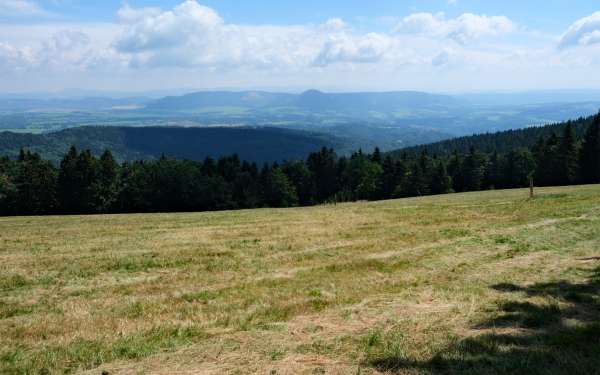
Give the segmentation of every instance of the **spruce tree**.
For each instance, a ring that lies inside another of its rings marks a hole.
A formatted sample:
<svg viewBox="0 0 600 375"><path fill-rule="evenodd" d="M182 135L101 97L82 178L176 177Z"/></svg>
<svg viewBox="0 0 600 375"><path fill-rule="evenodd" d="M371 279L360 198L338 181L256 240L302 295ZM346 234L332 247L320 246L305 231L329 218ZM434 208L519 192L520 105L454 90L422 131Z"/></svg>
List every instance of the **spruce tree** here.
<svg viewBox="0 0 600 375"><path fill-rule="evenodd" d="M116 204L118 193L118 179L119 167L112 154L109 150L105 150L98 162L97 178L93 185L93 202L95 212L110 212L111 208Z"/></svg>
<svg viewBox="0 0 600 375"><path fill-rule="evenodd" d="M583 183L600 183L600 114L597 114L592 123L587 130L584 136L583 142L580 154L580 172Z"/></svg>
<svg viewBox="0 0 600 375"><path fill-rule="evenodd" d="M560 176L560 185L569 185L576 182L578 174L578 157L577 146L572 125L569 121L564 129L563 135L560 141L558 149L558 165Z"/></svg>
<svg viewBox="0 0 600 375"><path fill-rule="evenodd" d="M295 188L283 171L279 167L270 169L266 177L265 190L264 188L265 200L269 207L290 207L298 205L298 196Z"/></svg>
<svg viewBox="0 0 600 375"><path fill-rule="evenodd" d="M60 163L57 191L60 209L64 213L70 214L71 213L75 213L77 209L77 204L80 200L79 193L77 186L77 180L76 165L78 157L78 153L75 146L71 146L69 150Z"/></svg>
<svg viewBox="0 0 600 375"><path fill-rule="evenodd" d="M476 191L481 190L482 186L485 169L485 161L483 155L475 151L474 147L471 147L470 151L464 161L462 170L463 172L464 183L464 187L466 191Z"/></svg>
<svg viewBox="0 0 600 375"><path fill-rule="evenodd" d="M17 171L14 181L14 185L16 189L16 201L14 205L15 210L14 214L27 215L33 215L48 214L54 212L56 204L56 170L49 162L42 159L39 154L27 151L19 157Z"/></svg>
<svg viewBox="0 0 600 375"><path fill-rule="evenodd" d="M431 194L444 194L448 193L452 191L452 184L451 179L447 172L446 168L443 162L439 161L437 164L436 170L433 176L431 184Z"/></svg>
<svg viewBox="0 0 600 375"><path fill-rule="evenodd" d="M372 153L371 160L374 162L380 165L382 164L382 156L379 147L376 147L373 154Z"/></svg>
<svg viewBox="0 0 600 375"><path fill-rule="evenodd" d="M461 192L465 190L464 182L463 165L463 161L461 157L458 152L459 151L454 151L451 157L447 167L447 171L452 180L452 186L453 190L457 192Z"/></svg>

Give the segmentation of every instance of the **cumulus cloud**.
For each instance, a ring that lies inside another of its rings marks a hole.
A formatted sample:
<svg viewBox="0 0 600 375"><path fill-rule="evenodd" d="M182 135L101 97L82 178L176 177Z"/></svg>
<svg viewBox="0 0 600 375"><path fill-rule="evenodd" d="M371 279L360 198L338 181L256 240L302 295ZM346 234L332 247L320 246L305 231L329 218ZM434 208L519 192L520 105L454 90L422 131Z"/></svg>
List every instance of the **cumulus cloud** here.
<svg viewBox="0 0 600 375"><path fill-rule="evenodd" d="M121 86L129 76L130 83L163 81L171 85L210 85L243 86L245 81L255 85L269 84L304 86L312 82L329 82L333 85L351 85L368 87L379 78L380 88L394 88L394 83L419 87L429 78L435 87L447 77L454 76L457 83L472 82L471 77L486 78L485 73L502 84L501 75L513 80L520 71L522 77L532 77L529 71L539 72L561 69L565 71L591 69L600 63L595 48L573 48L556 53L556 37L540 38L517 26L506 17L468 14L449 19L442 13L416 13L403 18L389 18L388 25L396 25L390 32L370 32L355 28L338 18L332 18L320 24L289 25L241 25L228 22L213 9L202 5L196 0L183 1L171 9L151 7L136 8L124 3L117 12L118 22L107 24L40 23L22 24L0 23L0 73L4 77L18 77L10 72L22 72L22 77L50 77L62 82L61 78L82 77L104 84L104 80L112 80ZM600 27L596 27L598 13L576 22L562 37L561 42L566 46L600 44ZM490 43L472 43L480 38L504 35L519 30L518 38L503 38ZM17 78L12 78L15 87L22 86ZM6 5L10 1L0 0L0 5ZM30 78L34 85L37 78Z"/></svg>
<svg viewBox="0 0 600 375"><path fill-rule="evenodd" d="M119 11L120 21L124 28L124 32L114 44L116 50L131 57L131 67L164 66L195 67L201 66L218 68L239 67L297 68L314 65L323 66L339 62L374 62L380 59L389 45L389 36L373 33L362 35L355 35L350 27L341 19L333 18L320 25L294 26L251 26L230 24L225 22L217 12L192 0L188 0L171 10L163 11L152 8L134 9L126 5Z"/></svg>
<svg viewBox="0 0 600 375"><path fill-rule="evenodd" d="M444 13L416 13L403 18L394 29L395 33L424 35L431 37L440 37L452 39L459 43L464 44L472 40L486 36L494 36L511 32L516 28L515 24L505 16L489 16L466 13L454 19L446 19Z"/></svg>
<svg viewBox="0 0 600 375"><path fill-rule="evenodd" d="M10 44L0 42L0 68L7 69L20 68L29 66L34 60L31 51L25 48L19 48Z"/></svg>
<svg viewBox="0 0 600 375"><path fill-rule="evenodd" d="M392 44L390 37L381 34L373 33L369 33L363 36L356 36L346 33L331 36L324 44L318 55L314 61L314 65L319 66L326 66L333 63L339 62L362 63L373 63L381 60Z"/></svg>
<svg viewBox="0 0 600 375"><path fill-rule="evenodd" d="M117 51L131 56L132 66L189 66L244 63L253 64L266 64L285 58L285 48L292 48L292 41L297 33L293 28L259 27L244 27L225 23L223 19L211 8L201 5L193 0L188 0L168 11L159 11L153 8L132 9L127 5L119 11L120 19L125 31L113 44Z"/></svg>
<svg viewBox="0 0 600 375"><path fill-rule="evenodd" d="M126 26L126 33L114 44L118 49L125 52L140 52L166 48L175 48L190 43L206 41L207 37L219 32L223 25L223 21L215 11L210 8L203 6L192 0L188 0L169 11L163 12L155 8L134 9L126 5L118 11L121 22Z"/></svg>
<svg viewBox="0 0 600 375"><path fill-rule="evenodd" d="M126 65L127 60L112 49L98 44L87 33L77 30L61 29L51 33L36 45L30 46L25 46L13 43L0 42L0 68L6 72L33 70L38 70L48 72L68 72L77 71L84 72L96 69L104 70L117 69Z"/></svg>
<svg viewBox="0 0 600 375"><path fill-rule="evenodd" d="M566 33L561 38L559 42L559 48L567 48L577 46L588 46L594 44L600 43L600 12L596 12L591 15L580 19L570 26Z"/></svg>

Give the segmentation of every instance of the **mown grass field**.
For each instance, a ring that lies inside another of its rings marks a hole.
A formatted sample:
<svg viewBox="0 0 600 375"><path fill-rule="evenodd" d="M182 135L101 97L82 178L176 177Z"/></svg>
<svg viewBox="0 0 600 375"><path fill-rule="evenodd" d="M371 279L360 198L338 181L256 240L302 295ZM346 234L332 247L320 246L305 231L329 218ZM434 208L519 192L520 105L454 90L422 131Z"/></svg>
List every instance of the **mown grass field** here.
<svg viewBox="0 0 600 375"><path fill-rule="evenodd" d="M205 374L293 374L460 373L583 374L600 373L600 186L539 189L531 201L526 190L497 191L378 202L279 210L267 209L220 213L0 218L0 374L81 372L92 374L198 373Z"/></svg>

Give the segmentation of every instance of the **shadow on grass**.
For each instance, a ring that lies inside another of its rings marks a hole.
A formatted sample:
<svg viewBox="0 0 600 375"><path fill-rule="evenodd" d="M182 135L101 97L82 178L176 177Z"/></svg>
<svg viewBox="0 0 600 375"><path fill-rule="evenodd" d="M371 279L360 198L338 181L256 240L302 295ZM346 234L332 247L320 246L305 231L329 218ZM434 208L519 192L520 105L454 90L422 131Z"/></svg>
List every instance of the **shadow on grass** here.
<svg viewBox="0 0 600 375"><path fill-rule="evenodd" d="M499 284L491 288L507 293L522 293L529 297L542 297L550 303L542 304L522 300L504 303L499 306L501 312L500 316L481 323L475 329L495 329L490 333L486 333L454 343L424 362L412 361L402 356L384 352L370 360L370 365L383 372L395 373L466 374L600 374L600 267L592 271L587 282L579 284L567 282L546 283L523 287L512 284Z"/></svg>

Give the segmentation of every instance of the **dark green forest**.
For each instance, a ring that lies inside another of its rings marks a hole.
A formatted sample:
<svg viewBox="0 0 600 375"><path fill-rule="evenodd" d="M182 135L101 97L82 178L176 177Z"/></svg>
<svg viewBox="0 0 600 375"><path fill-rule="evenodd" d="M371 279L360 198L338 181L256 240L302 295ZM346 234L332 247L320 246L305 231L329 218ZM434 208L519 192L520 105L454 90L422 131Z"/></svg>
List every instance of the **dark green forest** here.
<svg viewBox="0 0 600 375"><path fill-rule="evenodd" d="M456 152L465 153L474 148L482 152L489 153L496 152L505 153L518 148L534 148L541 139L545 139L549 137L553 134L561 134L566 126L572 127L573 133L577 138L581 138L585 133L594 119L593 115L592 117L583 117L565 122L519 129L515 129L498 132L479 134L454 138L433 143L405 148L391 153L398 157L403 153L419 153L424 150L431 154L446 155Z"/></svg>
<svg viewBox="0 0 600 375"><path fill-rule="evenodd" d="M214 157L226 156L237 152L242 160L260 163L303 158L311 152L316 151L323 146L338 148L342 142L335 137L314 132L268 127L128 127L106 126L87 126L67 129L57 132L38 134L0 132L0 154L16 158L22 148L39 153L42 157L58 163L73 144L80 149L89 149L95 157L101 155L105 149L109 149L118 161L150 160L159 158L163 155L174 158L201 161L209 156Z"/></svg>
<svg viewBox="0 0 600 375"><path fill-rule="evenodd" d="M6 215L78 214L146 212L197 211L266 207L304 206L330 202L383 199L528 186L531 177L538 186L600 183L600 114L594 117L545 127L471 138L470 143L458 140L443 147L433 146L384 155L377 149L372 153L356 152L349 156L338 156L332 148L324 148L302 160L259 164L242 160L238 155L194 161L162 157L157 160L118 163L108 149L97 159L90 150L78 151L73 145L57 166L34 152L21 150L17 159L0 158L0 214ZM522 139L538 136L534 141ZM450 153L445 147L454 147Z"/></svg>

